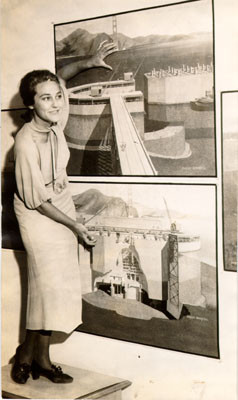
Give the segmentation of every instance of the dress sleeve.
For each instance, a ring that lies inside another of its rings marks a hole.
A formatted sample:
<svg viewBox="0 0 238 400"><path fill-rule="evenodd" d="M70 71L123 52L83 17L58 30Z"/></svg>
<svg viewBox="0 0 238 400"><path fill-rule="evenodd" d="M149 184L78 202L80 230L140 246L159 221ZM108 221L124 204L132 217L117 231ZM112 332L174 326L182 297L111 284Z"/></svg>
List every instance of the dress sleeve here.
<svg viewBox="0 0 238 400"><path fill-rule="evenodd" d="M67 123L69 115L69 105L68 92L65 85L64 81L61 78L60 80L60 85L63 93L64 101L64 105L60 122L61 127L64 131L64 129Z"/></svg>
<svg viewBox="0 0 238 400"><path fill-rule="evenodd" d="M42 203L50 200L49 194L47 191L40 168L39 162L39 158L36 147L35 147L34 143L16 143L14 147L15 163L15 174L17 187L19 196L24 203L26 207L30 209L34 209L41 205Z"/></svg>

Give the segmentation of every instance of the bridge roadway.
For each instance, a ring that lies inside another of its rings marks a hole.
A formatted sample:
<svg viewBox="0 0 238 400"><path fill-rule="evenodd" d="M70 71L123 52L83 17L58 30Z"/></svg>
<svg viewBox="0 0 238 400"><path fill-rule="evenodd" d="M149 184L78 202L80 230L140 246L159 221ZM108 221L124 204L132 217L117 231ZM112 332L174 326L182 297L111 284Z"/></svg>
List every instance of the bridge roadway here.
<svg viewBox="0 0 238 400"><path fill-rule="evenodd" d="M99 225L87 224L86 226L89 231L93 231L101 233L121 233L126 235L131 233L133 234L152 235L158 237L162 237L165 235L171 234L172 232L168 230L157 229L155 228L148 229L144 228L145 229L133 227L128 226L128 227L117 226L105 225Z"/></svg>
<svg viewBox="0 0 238 400"><path fill-rule="evenodd" d="M115 134L122 175L148 175L152 176L157 175L156 171L140 137L134 122L127 108L123 95L115 93L110 95L110 102Z"/></svg>

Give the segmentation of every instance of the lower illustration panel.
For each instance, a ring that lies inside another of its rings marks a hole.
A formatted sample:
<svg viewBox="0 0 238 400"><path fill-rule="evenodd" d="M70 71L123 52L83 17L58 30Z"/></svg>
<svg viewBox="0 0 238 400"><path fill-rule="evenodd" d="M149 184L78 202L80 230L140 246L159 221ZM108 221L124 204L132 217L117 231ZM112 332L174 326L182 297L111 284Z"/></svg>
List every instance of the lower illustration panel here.
<svg viewBox="0 0 238 400"><path fill-rule="evenodd" d="M218 329L216 238L216 189L215 185L100 183L70 183L77 214L77 219L86 225L91 235L97 239L96 245L90 249L80 247L79 257L82 280L83 306L83 324L76 329L79 331L132 342L211 357L219 358Z"/></svg>

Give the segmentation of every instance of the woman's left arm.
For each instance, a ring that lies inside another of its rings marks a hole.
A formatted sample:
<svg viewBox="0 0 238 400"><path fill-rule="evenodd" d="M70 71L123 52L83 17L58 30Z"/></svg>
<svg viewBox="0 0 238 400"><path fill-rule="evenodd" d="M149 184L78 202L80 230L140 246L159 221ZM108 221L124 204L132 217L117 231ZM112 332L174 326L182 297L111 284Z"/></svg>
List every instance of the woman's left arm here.
<svg viewBox="0 0 238 400"><path fill-rule="evenodd" d="M83 60L76 61L67 65L63 66L57 73L58 76L65 81L69 80L80 72L87 69L98 67L106 68L107 69L112 70L111 66L105 63L104 59L111 54L117 51L117 46L112 42L104 41L100 43L100 44L95 54L91 57L87 59Z"/></svg>

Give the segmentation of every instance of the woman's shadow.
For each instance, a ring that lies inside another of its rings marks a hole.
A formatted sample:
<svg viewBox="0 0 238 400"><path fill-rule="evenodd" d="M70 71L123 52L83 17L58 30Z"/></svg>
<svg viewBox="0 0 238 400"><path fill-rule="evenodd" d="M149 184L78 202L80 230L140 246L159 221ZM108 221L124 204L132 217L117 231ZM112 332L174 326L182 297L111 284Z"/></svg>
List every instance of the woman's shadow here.
<svg viewBox="0 0 238 400"><path fill-rule="evenodd" d="M24 248L21 240L18 226L13 207L13 198L16 187L14 169L14 140L17 133L24 123L23 115L26 110L25 108L16 108L15 105L20 103L17 94L12 98L10 105L10 109L2 112L2 135L6 136L2 141L2 157L3 161L2 166L2 248L21 250Z"/></svg>

